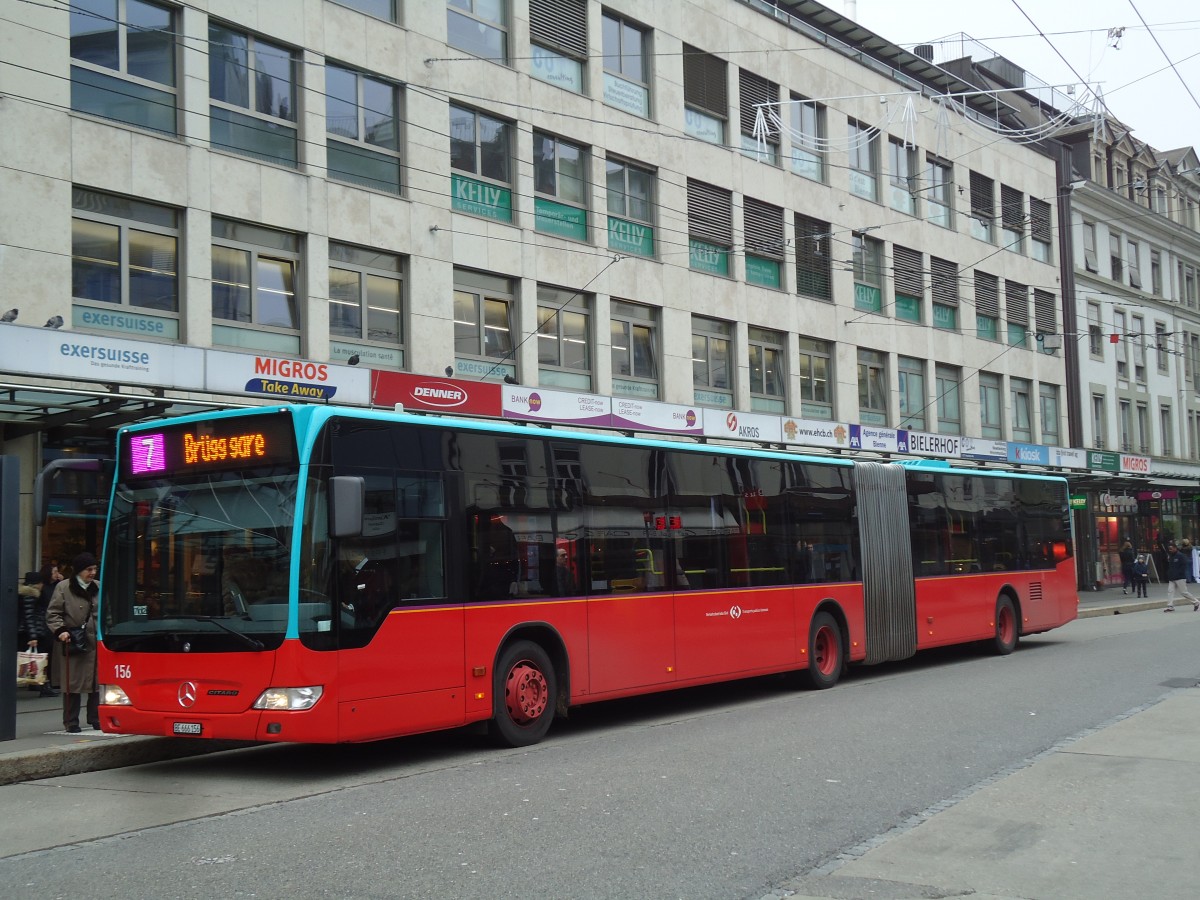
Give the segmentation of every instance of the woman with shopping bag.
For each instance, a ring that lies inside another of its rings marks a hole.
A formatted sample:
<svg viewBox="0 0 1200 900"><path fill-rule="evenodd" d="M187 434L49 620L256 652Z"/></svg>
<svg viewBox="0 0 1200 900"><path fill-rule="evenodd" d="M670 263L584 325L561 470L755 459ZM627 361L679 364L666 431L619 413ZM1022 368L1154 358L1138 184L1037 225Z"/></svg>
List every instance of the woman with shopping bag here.
<svg viewBox="0 0 1200 900"><path fill-rule="evenodd" d="M58 683L62 685L64 729L69 733L80 733L79 716L82 693L87 695L86 711L88 724L95 730L100 730L97 668L95 607L99 586L95 579L98 571L97 561L91 553L83 552L74 559L72 574L57 585L51 598L46 617L47 624L55 638L52 670L60 676Z"/></svg>
<svg viewBox="0 0 1200 900"><path fill-rule="evenodd" d="M25 653L48 655L52 648L52 636L46 623L45 617L48 604L41 599L46 595L41 572L28 572L18 590L20 622L20 636L19 645L28 647ZM48 684L48 672L43 670L35 681L28 683L29 689L39 691L40 696L47 697L57 696L58 692Z"/></svg>

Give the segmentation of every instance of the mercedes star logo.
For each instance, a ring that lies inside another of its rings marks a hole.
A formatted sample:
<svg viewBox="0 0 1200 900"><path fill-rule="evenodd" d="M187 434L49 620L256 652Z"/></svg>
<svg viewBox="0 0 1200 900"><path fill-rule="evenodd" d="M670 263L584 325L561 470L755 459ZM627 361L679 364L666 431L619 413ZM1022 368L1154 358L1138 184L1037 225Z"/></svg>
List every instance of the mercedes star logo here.
<svg viewBox="0 0 1200 900"><path fill-rule="evenodd" d="M192 682L183 682L180 686L178 692L178 701L181 706L185 708L189 708L193 706L196 701L197 693L197 686Z"/></svg>

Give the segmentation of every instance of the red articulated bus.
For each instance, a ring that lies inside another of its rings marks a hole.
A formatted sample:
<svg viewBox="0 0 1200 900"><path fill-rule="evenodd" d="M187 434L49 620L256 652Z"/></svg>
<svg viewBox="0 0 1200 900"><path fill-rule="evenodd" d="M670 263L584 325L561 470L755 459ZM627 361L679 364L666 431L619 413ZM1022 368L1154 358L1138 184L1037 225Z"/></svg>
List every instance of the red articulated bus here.
<svg viewBox="0 0 1200 900"><path fill-rule="evenodd" d="M263 741L360 742L488 721L497 740L512 747L535 743L574 705L764 674L803 671L817 688L834 686L847 665L903 659L927 648L982 640L1009 654L1021 637L1072 621L1077 609L1067 486L1062 478L950 466L940 462L889 463L522 427L511 424L313 405L195 415L122 428L101 566L99 670L102 726L106 732Z"/></svg>

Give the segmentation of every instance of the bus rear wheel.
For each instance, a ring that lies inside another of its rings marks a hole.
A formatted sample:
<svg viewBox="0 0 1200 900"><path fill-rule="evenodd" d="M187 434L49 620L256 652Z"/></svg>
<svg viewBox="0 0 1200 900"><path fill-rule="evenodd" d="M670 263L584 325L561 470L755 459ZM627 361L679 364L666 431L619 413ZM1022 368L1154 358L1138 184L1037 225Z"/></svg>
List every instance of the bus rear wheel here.
<svg viewBox="0 0 1200 900"><path fill-rule="evenodd" d="M812 688L825 689L833 687L839 680L845 664L841 629L835 618L829 612L821 612L814 617L810 630L808 646L808 660L807 679Z"/></svg>
<svg viewBox="0 0 1200 900"><path fill-rule="evenodd" d="M494 700L494 713L490 729L493 740L502 746L517 747L528 746L539 742L547 732L555 715L557 693L555 672L549 656L540 645L523 639L510 645L502 652L495 669L493 690Z"/></svg>
<svg viewBox="0 0 1200 900"><path fill-rule="evenodd" d="M1000 655L1007 655L1012 653L1016 648L1019 638L1019 625L1014 605L1010 597L1002 594L997 601L994 624L995 630L993 645L995 652Z"/></svg>

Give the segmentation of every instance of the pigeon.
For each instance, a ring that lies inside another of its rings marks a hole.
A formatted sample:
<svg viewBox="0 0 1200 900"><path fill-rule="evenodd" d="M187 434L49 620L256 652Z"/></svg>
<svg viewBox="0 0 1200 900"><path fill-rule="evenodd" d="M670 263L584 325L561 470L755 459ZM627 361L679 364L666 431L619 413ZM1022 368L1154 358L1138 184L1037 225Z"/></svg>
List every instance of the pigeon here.
<svg viewBox="0 0 1200 900"><path fill-rule="evenodd" d="M0 317L0 322L7 323L15 322L18 317L19 309L17 308L13 308L3 313Z"/></svg>
<svg viewBox="0 0 1200 900"><path fill-rule="evenodd" d="M60 315L56 315L47 320L47 321L43 327L56 329L61 327L64 323L63 317Z"/></svg>

